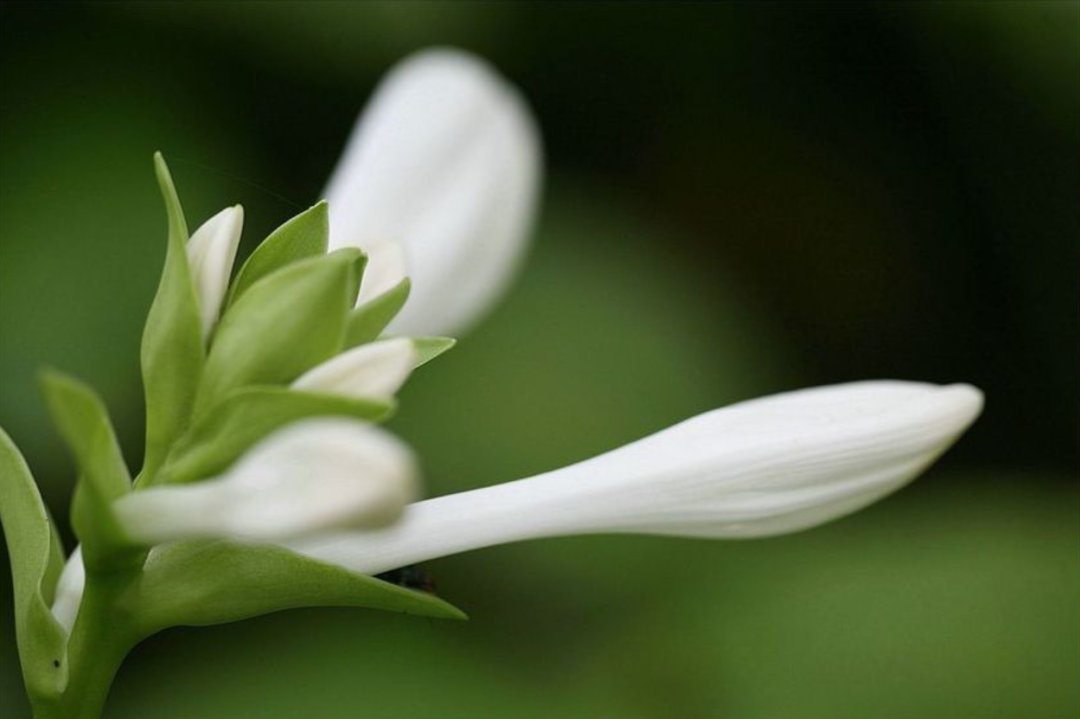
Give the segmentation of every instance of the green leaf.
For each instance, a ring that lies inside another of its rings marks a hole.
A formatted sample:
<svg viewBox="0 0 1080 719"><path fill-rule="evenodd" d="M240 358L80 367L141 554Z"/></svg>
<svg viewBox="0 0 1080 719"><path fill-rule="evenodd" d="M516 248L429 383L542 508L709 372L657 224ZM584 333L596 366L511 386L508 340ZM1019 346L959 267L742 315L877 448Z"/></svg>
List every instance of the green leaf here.
<svg viewBox="0 0 1080 719"><path fill-rule="evenodd" d="M80 475L72 505L72 519L75 531L83 545L84 557L88 567L115 566L135 562L140 552L131 546L113 512L111 504L131 491L131 480L103 402L88 386L62 373L47 370L41 373L40 381L50 413L60 434L70 449Z"/></svg>
<svg viewBox="0 0 1080 719"><path fill-rule="evenodd" d="M94 391L82 382L55 370L43 370L39 376L48 407L59 432L70 448L80 470L103 498L112 501L128 493L131 489L129 472L124 461L104 404Z"/></svg>
<svg viewBox="0 0 1080 719"><path fill-rule="evenodd" d="M273 431L299 419L316 416L342 416L371 421L381 421L392 413L393 401L366 400L291 390L283 387L250 387L234 392L207 414L177 443L155 482L187 482L201 479L222 472L253 445Z"/></svg>
<svg viewBox="0 0 1080 719"><path fill-rule="evenodd" d="M352 303L350 296L362 270L363 254L352 248L294 263L267 276L252 285L225 314L220 323L208 359L196 406L200 415L231 391L245 385L287 383L315 365L335 355L342 348L346 318Z"/></svg>
<svg viewBox="0 0 1080 719"><path fill-rule="evenodd" d="M191 417L196 393L205 358L197 296L187 257L188 230L170 173L161 154L155 155L155 168L168 215L168 242L165 263L157 293L148 315L142 339L141 360L146 399L146 451L143 473L152 474L164 458L172 442L186 429Z"/></svg>
<svg viewBox="0 0 1080 719"><path fill-rule="evenodd" d="M162 546L151 555L140 590L141 622L146 633L178 625L208 625L235 621L286 609L313 606L339 606L362 607L440 618L465 619L464 613L434 595L408 589L333 565L317 561L278 547L263 545L244 545L215 540L211 542L185 542Z"/></svg>
<svg viewBox="0 0 1080 719"><path fill-rule="evenodd" d="M417 356L415 366L419 367L431 361L454 347L456 340L452 338L444 337L416 337L412 339Z"/></svg>
<svg viewBox="0 0 1080 719"><path fill-rule="evenodd" d="M404 305L410 293L411 285L409 278L404 278L401 282L382 294L352 311L349 316L344 348L351 348L371 341L377 338Z"/></svg>
<svg viewBox="0 0 1080 719"><path fill-rule="evenodd" d="M322 201L283 224L267 237L248 258L233 281L224 308L229 307L234 301L257 281L279 269L305 258L325 254L327 249L329 230L327 203Z"/></svg>
<svg viewBox="0 0 1080 719"><path fill-rule="evenodd" d="M53 599L56 583L64 563L63 548L25 460L7 434L0 428L0 514L12 570L16 637L26 689L33 703L57 698L67 684L68 668L66 653L66 633L53 617L49 608Z"/></svg>

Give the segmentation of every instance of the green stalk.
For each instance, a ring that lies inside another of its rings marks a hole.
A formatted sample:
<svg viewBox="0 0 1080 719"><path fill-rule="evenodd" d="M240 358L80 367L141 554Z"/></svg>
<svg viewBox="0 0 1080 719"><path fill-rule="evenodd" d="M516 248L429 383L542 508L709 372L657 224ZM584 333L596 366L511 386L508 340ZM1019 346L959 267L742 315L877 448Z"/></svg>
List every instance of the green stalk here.
<svg viewBox="0 0 1080 719"><path fill-rule="evenodd" d="M138 572L126 572L113 574L89 573L77 620L73 628L68 651L68 685L56 701L34 705L35 719L96 719L100 717L113 681L124 658L140 639L126 601L129 589L138 576Z"/></svg>

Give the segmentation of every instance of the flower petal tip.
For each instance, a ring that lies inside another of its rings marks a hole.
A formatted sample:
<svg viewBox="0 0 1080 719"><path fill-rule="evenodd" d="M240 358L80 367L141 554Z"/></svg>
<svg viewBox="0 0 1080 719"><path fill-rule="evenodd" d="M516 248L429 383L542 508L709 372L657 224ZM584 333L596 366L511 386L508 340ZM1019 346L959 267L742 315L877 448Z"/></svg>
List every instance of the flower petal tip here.
<svg viewBox="0 0 1080 719"><path fill-rule="evenodd" d="M364 344L343 353L315 367L293 382L292 387L296 389L364 399L389 400L407 380L417 363L418 353L413 341L407 338L393 338Z"/></svg>
<svg viewBox="0 0 1080 719"><path fill-rule="evenodd" d="M540 138L522 97L486 62L460 50L437 48L407 57L386 75L357 124L325 193L330 200L331 247L358 246L369 250L386 241L402 243L415 295L392 323L392 332L417 335L455 334L481 316L506 288L525 249L535 208L540 169ZM361 289L363 303L394 284L368 282L369 290ZM372 272L379 262L371 258Z"/></svg>
<svg viewBox="0 0 1080 719"><path fill-rule="evenodd" d="M192 234L187 245L187 253L199 305L204 341L209 337L217 321L228 288L229 280L243 228L244 214L242 205L235 205L221 211L209 219Z"/></svg>

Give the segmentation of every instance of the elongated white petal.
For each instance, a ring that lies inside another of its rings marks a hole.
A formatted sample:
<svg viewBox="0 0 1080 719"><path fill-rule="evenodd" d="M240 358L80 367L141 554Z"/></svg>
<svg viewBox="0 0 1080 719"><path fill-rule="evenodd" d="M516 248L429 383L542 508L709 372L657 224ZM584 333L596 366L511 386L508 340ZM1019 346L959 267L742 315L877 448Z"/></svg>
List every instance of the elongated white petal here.
<svg viewBox="0 0 1080 719"><path fill-rule="evenodd" d="M188 258L198 297L201 316L204 341L208 338L219 316L221 305L225 296L243 225L243 208L238 205L223 210L209 219L192 234L187 245Z"/></svg>
<svg viewBox="0 0 1080 719"><path fill-rule="evenodd" d="M153 487L127 495L116 502L116 511L130 539L150 545L174 540L215 537L252 540L272 540L340 526L383 526L396 520L417 492L417 469L411 450L399 440L378 427L340 419L316 419L299 422L273 434L254 447L225 474L199 483Z"/></svg>
<svg viewBox="0 0 1080 719"><path fill-rule="evenodd" d="M386 531L332 533L288 543L296 551L355 570L374 573L444 555L528 538L589 533L640 533L722 538L739 538L780 534L811 527L854 511L898 489L919 474L957 439L981 411L982 393L968 385L939 386L907 382L864 382L781 394L706 413L651 436L584 462L528 479L412 504L402 521Z"/></svg>
<svg viewBox="0 0 1080 719"><path fill-rule="evenodd" d="M81 546L77 546L66 563L59 577L51 610L52 614L70 635L78 614L85 585L85 567L82 559Z"/></svg>
<svg viewBox="0 0 1080 719"><path fill-rule="evenodd" d="M417 354L412 340L405 338L396 338L365 344L337 356L317 366L300 377L292 385L294 389L360 398L390 399L404 383L415 365Z"/></svg>
<svg viewBox="0 0 1080 719"><path fill-rule="evenodd" d="M327 188L331 227L331 249L352 245L374 252L381 242L399 242L404 250L413 290L408 303L390 327L400 334L455 334L478 318L504 291L524 250L534 210L540 160L538 136L526 106L517 93L482 60L457 50L428 50L404 60L387 75L359 121Z"/></svg>
<svg viewBox="0 0 1080 719"><path fill-rule="evenodd" d="M407 275L407 270L404 250L399 242L385 241L372 244L365 249L367 261L356 306L365 304L398 285Z"/></svg>

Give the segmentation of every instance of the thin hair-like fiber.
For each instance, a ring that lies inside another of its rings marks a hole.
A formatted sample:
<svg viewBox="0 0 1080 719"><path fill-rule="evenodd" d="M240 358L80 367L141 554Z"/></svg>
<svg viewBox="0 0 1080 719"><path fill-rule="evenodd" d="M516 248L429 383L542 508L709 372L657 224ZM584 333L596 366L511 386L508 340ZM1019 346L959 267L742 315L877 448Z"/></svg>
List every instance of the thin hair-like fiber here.
<svg viewBox="0 0 1080 719"><path fill-rule="evenodd" d="M193 166L208 172L214 173L250 187L289 205L299 211L306 210L307 206L293 201L287 197L244 177L240 176L219 168L196 161L173 155L169 157L169 161L178 164Z"/></svg>

